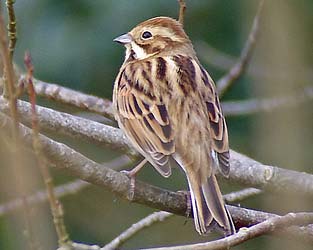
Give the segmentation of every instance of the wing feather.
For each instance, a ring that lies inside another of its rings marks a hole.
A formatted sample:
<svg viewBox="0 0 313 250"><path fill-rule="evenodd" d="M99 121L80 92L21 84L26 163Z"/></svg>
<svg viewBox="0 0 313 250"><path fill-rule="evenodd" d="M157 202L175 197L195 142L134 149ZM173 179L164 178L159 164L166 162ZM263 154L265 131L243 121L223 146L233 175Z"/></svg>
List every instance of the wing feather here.
<svg viewBox="0 0 313 250"><path fill-rule="evenodd" d="M174 153L175 148L173 132L170 121L166 105L159 100L156 100L154 96L146 95L149 90L145 84L146 79L138 79L135 74L131 73L127 67L120 73L122 74L118 79L116 93L116 107L118 110L118 120L125 129L127 135L135 146L149 161L162 175L167 177L171 174L171 170L169 162L170 155Z"/></svg>
<svg viewBox="0 0 313 250"><path fill-rule="evenodd" d="M201 72L202 76L201 78L204 84L209 90L210 95L206 95L206 105L208 113L209 121L209 125L210 135L213 140L212 146L213 150L217 153L217 157L219 162L218 166L224 176L229 176L230 167L229 160L229 148L228 133L226 124L225 119L223 115L221 107L217 94L214 89L214 85L213 81L205 70L201 66Z"/></svg>

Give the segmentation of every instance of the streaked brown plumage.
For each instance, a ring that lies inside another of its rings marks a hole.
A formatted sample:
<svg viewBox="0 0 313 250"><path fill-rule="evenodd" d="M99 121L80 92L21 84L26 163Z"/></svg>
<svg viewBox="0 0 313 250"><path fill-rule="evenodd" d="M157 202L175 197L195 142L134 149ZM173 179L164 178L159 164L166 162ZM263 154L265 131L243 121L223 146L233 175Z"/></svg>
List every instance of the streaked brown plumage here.
<svg viewBox="0 0 313 250"><path fill-rule="evenodd" d="M209 75L199 62L191 42L178 21L167 17L156 17L141 23L128 33L114 40L126 46L125 60L115 81L113 96L113 100L117 121L135 147L156 169L163 177L168 177L171 173L170 158L172 157L182 168L186 174L191 194L192 205L196 230L202 235L213 227L221 228L227 234L232 234L235 230L231 217L225 207L220 190L215 177L215 169L219 168L223 175L228 176L229 172L229 150L227 129L213 81Z"/></svg>

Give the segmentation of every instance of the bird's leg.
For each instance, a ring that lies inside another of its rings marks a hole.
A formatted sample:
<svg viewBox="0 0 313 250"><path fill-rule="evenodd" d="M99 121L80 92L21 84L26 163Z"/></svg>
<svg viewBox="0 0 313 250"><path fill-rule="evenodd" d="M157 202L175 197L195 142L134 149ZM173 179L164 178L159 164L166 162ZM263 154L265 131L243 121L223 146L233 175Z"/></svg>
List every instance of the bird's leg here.
<svg viewBox="0 0 313 250"><path fill-rule="evenodd" d="M147 159L144 159L136 166L131 170L129 171L125 170L121 171L123 173L127 175L130 179L130 185L129 196L128 198L133 201L135 189L135 177L136 175L147 162Z"/></svg>

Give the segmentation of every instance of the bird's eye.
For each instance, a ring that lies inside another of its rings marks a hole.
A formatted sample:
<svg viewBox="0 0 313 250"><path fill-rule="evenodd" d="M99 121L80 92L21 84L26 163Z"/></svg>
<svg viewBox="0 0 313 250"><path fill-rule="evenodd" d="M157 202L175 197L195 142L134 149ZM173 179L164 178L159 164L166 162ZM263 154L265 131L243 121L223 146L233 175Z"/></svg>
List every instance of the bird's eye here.
<svg viewBox="0 0 313 250"><path fill-rule="evenodd" d="M148 39L152 37L152 36L151 32L148 31L144 31L141 36L143 39Z"/></svg>

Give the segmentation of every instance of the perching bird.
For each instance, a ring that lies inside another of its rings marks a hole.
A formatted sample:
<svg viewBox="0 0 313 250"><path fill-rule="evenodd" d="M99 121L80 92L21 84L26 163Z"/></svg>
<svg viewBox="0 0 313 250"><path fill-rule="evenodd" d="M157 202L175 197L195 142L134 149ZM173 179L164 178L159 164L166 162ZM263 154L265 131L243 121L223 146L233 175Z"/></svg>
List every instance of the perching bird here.
<svg viewBox="0 0 313 250"><path fill-rule="evenodd" d="M225 177L229 175L229 148L227 128L213 80L201 65L197 57L192 44L179 22L169 17L156 17L140 23L128 33L118 37L114 41L121 43L126 47L126 54L124 62L115 81L113 95L113 101L116 119L119 125L134 146L155 168L164 178L171 175L170 157L174 159L186 173L190 191L195 227L200 234L204 234L214 228L221 228L227 235L235 233L233 221L225 206L215 175L217 167Z"/></svg>

